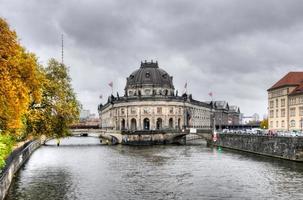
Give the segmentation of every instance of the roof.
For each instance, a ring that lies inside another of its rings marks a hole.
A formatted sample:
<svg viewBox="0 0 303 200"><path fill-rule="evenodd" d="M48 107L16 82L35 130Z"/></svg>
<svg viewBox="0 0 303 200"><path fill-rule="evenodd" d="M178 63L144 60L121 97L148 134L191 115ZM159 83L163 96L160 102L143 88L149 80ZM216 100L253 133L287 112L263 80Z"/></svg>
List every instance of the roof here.
<svg viewBox="0 0 303 200"><path fill-rule="evenodd" d="M229 106L230 110L228 111L233 112L241 113L240 112L240 110L238 106L234 105L231 105Z"/></svg>
<svg viewBox="0 0 303 200"><path fill-rule="evenodd" d="M290 94L290 95L303 94L303 82L299 84Z"/></svg>
<svg viewBox="0 0 303 200"><path fill-rule="evenodd" d="M270 88L269 87L268 91L282 87L287 86L296 86L300 85L303 81L303 72L290 72L287 74L281 79L277 82Z"/></svg>
<svg viewBox="0 0 303 200"><path fill-rule="evenodd" d="M213 105L215 109L222 109L229 110L229 106L227 102L225 101L206 101L206 103L211 104Z"/></svg>
<svg viewBox="0 0 303 200"><path fill-rule="evenodd" d="M173 77L169 75L166 71L160 68L159 67L157 62L148 62L144 61L146 62L141 62L141 67L133 72L127 79L127 81L126 88L133 87L141 87L145 85L152 85L155 87L166 87L174 89L173 82Z"/></svg>

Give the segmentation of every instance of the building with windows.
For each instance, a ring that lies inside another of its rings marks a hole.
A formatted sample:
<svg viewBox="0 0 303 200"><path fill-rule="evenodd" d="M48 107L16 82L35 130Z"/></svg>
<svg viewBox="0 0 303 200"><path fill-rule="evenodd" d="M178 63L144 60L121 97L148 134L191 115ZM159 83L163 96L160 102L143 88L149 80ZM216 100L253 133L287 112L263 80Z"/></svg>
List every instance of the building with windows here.
<svg viewBox="0 0 303 200"><path fill-rule="evenodd" d="M101 128L106 129L125 131L158 130L178 130L186 128L207 129L211 129L211 105L207 103L192 99L192 95L185 94L179 95L175 89L173 83L173 77L159 67L157 62L145 62L147 61L141 63L140 68L136 70L128 76L126 80L125 93L123 96L115 96L111 95L105 105L100 104L98 108L99 115L101 122Z"/></svg>
<svg viewBox="0 0 303 200"><path fill-rule="evenodd" d="M241 119L240 115L241 115L239 107L234 105L229 105L229 103L225 101L210 101L208 102L211 106L212 104L212 111L214 115L215 119L216 130L217 129L221 130L219 129L231 128L235 126L239 126L241 123L240 124Z"/></svg>
<svg viewBox="0 0 303 200"><path fill-rule="evenodd" d="M276 130L302 130L303 124L303 72L289 72L289 73L272 86L272 87L268 89L268 113L269 129Z"/></svg>

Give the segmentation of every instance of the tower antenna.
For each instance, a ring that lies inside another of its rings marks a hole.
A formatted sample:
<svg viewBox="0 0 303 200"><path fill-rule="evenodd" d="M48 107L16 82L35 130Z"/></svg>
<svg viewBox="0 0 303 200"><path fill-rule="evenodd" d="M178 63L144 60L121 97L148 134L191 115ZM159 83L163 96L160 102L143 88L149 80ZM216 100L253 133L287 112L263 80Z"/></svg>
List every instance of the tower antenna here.
<svg viewBox="0 0 303 200"><path fill-rule="evenodd" d="M62 41L61 46L61 64L64 64L64 38L62 33L61 35L61 43Z"/></svg>

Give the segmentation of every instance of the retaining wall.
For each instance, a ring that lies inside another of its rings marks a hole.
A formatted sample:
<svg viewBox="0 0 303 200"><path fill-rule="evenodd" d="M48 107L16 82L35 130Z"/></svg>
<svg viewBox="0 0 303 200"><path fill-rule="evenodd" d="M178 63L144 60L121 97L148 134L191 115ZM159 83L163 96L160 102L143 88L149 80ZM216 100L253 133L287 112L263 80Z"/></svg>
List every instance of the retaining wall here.
<svg viewBox="0 0 303 200"><path fill-rule="evenodd" d="M227 134L220 134L217 141L214 144L214 145L232 149L244 151L264 155L274 157L291 160L296 161L303 162L303 137L273 137L267 136L249 135Z"/></svg>
<svg viewBox="0 0 303 200"><path fill-rule="evenodd" d="M4 199L8 191L14 175L20 168L24 163L37 148L41 146L41 143L38 141L31 141L26 143L21 147L20 147L13 151L6 161L6 165L0 174L0 200Z"/></svg>

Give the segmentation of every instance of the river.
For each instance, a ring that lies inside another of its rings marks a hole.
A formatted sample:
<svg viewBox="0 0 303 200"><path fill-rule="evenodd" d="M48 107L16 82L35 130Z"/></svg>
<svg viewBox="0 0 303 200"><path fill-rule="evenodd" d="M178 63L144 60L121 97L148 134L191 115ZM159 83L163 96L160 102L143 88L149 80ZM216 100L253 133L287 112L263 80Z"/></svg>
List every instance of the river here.
<svg viewBox="0 0 303 200"><path fill-rule="evenodd" d="M48 146L43 146L34 152L30 158L20 170L15 177L6 200L55 200L60 199L73 200L124 199L206 199L303 199L302 185L303 181L303 164L222 149L208 148L205 143L193 145L173 145L143 146L139 147L118 145L114 146L100 145L97 138L87 137L71 137L63 140L60 147L56 146L54 141L48 142Z"/></svg>

